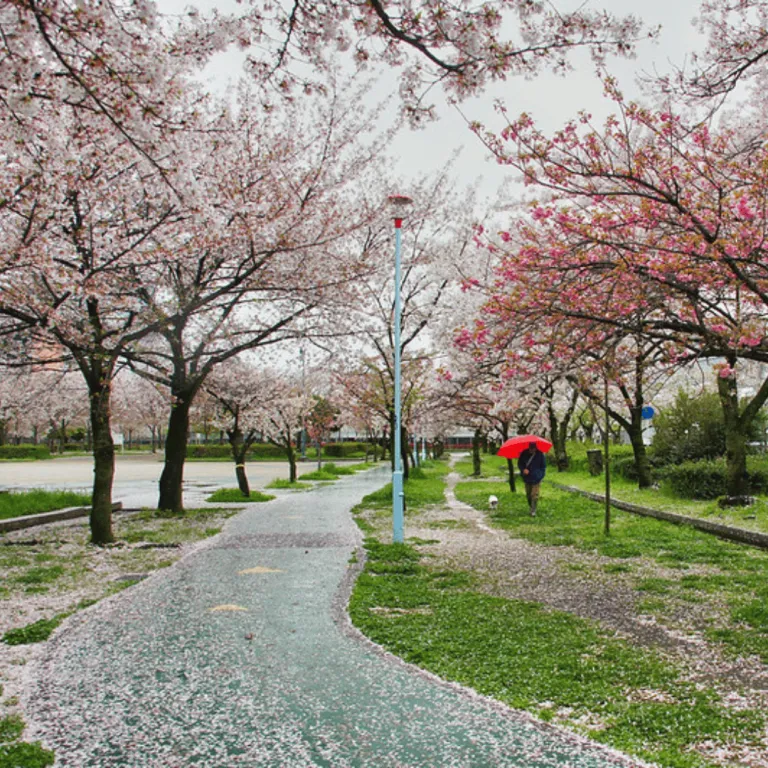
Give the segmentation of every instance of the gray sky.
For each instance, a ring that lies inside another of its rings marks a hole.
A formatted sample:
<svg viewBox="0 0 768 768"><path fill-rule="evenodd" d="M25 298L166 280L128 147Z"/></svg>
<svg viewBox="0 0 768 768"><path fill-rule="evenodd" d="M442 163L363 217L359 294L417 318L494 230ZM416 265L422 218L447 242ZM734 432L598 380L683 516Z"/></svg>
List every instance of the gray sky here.
<svg viewBox="0 0 768 768"><path fill-rule="evenodd" d="M491 129L501 130L503 123L494 110L494 103L501 99L512 117L527 111L546 132L554 131L581 109L586 109L599 121L612 111L612 105L602 96L602 88L594 73L594 66L586 52L573 55L575 70L562 78L545 72L531 81L513 77L503 83L496 83L481 96L464 102L460 107L468 119L478 120ZM478 139L471 134L464 120L456 110L446 104L442 94L436 90L434 100L438 107L439 119L419 130L405 130L392 144L396 172L405 178L439 170L461 148L454 173L460 185L469 184L481 176L480 196L492 198L502 182L509 179L510 171L495 165ZM630 13L640 16L649 27L661 25L661 33L657 41L644 41L638 47L637 56L634 60L611 59L610 71L617 76L624 94L631 97L640 96L636 83L637 73L667 73L675 66L682 66L691 52L701 47L702 40L691 25L692 18L698 13L699 0L645 0L642 4L634 0L589 0L588 6L596 9L604 8L619 16ZM217 58L206 70L205 79L214 86L223 88L240 66L237 54L227 53ZM238 10L234 0L157 0L161 12L179 13L189 4L203 9L217 6L223 10ZM397 89L395 73L383 71L377 81L376 96L384 97ZM583 0L555 0L554 4L563 11L583 4ZM396 97L392 104L393 113L399 108ZM512 186L508 195L513 198L518 194Z"/></svg>
<svg viewBox="0 0 768 768"><path fill-rule="evenodd" d="M489 128L501 129L504 125L493 105L498 99L505 104L511 118L527 111L546 132L554 131L584 108L599 121L613 111L613 106L602 94L602 86L595 76L593 63L585 52L573 56L575 70L563 77L545 73L532 80L511 78L504 83L495 84L481 96L463 103L460 108L467 118L479 120ZM669 73L674 66L682 66L691 52L701 47L702 40L690 22L698 12L699 0L645 0L642 4L632 0L592 0L591 7L603 7L618 15L629 13L640 15L649 26L663 25L658 40L641 42L635 60L611 59L609 66L627 97L641 97L636 82L638 73ZM458 146L463 147L457 167L463 181L469 182L481 173L485 177L480 190L490 195L511 172L489 160L487 151L470 132L461 116L449 106L440 105L440 120L419 131L410 131L398 138L395 146L403 169L409 172L440 167Z"/></svg>

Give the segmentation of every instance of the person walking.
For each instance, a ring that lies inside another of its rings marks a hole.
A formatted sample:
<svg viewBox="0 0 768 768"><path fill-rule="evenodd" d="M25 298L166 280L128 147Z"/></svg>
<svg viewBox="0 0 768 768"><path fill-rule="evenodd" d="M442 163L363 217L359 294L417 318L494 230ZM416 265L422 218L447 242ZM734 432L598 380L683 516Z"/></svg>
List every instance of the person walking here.
<svg viewBox="0 0 768 768"><path fill-rule="evenodd" d="M527 449L521 452L518 462L518 466L524 483L531 516L535 516L541 482L546 474L546 463L545 454L539 450L535 441L531 441Z"/></svg>

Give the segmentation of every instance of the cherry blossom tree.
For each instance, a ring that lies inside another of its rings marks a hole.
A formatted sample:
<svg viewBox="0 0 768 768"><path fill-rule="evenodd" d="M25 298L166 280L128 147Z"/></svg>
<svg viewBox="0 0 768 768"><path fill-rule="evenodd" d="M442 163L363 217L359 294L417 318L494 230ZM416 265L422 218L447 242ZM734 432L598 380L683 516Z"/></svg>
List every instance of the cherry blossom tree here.
<svg viewBox="0 0 768 768"><path fill-rule="evenodd" d="M163 426L167 423L171 402L169 391L161 386L128 372L124 372L117 377L114 390L116 419L121 425L129 430L143 429L148 431L150 435L152 453L156 453L161 441Z"/></svg>
<svg viewBox="0 0 768 768"><path fill-rule="evenodd" d="M159 509L182 510L182 484L190 407L215 366L248 350L267 347L295 337L322 335L333 320L327 307L344 305L349 286L367 266L368 254L357 252L348 242L349 234L367 223L375 212L368 207L364 193L368 175L378 154L380 136L368 140L369 113L360 110L355 89L334 98L265 108L252 91L243 88L237 113L221 116L208 144L200 144L201 159L195 183L204 193L206 215L190 217L180 238L168 247L175 253L143 273L142 302L150 316L167 318L157 335L129 351L135 371L170 388L173 403L167 430L165 465L160 480Z"/></svg>
<svg viewBox="0 0 768 768"><path fill-rule="evenodd" d="M489 82L515 76L530 77L546 69L561 73L569 71L568 55L575 49L587 49L598 62L608 54L630 55L636 42L646 34L635 17L616 18L607 12L583 8L566 13L544 3L519 0L474 4L467 2L442 3L428 2L415 7L406 2L335 0L320 5L306 0L294 0L286 4L251 3L234 17L217 14L214 25L202 15L197 16L201 29L214 39L237 24L238 40L255 44L247 50L247 68L260 78L272 80L276 87L286 92L299 84L306 89L314 87L314 79L296 62L309 62L314 71L324 68L343 51L359 66L380 62L400 70L400 93L406 111L416 123L433 109L425 100L430 88L441 82L450 97L460 99L479 92Z"/></svg>
<svg viewBox="0 0 768 768"><path fill-rule="evenodd" d="M768 56L768 10L761 0L704 0L695 26L709 38L703 53L692 57L692 67L690 71L683 70L677 73L676 82L667 77L663 81L664 87L676 86L686 93L698 98L723 100L741 83L750 81L758 90L765 85L766 71L766 60Z"/></svg>
<svg viewBox="0 0 768 768"><path fill-rule="evenodd" d="M34 394L30 386L30 377L28 369L11 369L2 371L0 378L0 445L4 445L14 436L20 436L25 425L30 423L23 418L34 403Z"/></svg>
<svg viewBox="0 0 768 768"><path fill-rule="evenodd" d="M280 389L270 403L265 426L265 434L268 441L284 450L289 466L289 483L297 483L297 451L300 447L299 442L302 428L307 424L314 402L307 394L304 387L298 382L287 377L280 377Z"/></svg>
<svg viewBox="0 0 768 768"><path fill-rule="evenodd" d="M10 335L32 327L22 354L33 362L39 349L51 349L78 368L88 386L94 453L94 480L91 531L93 543L104 544L113 540L111 521L114 456L110 420L111 385L121 354L140 338L161 327L166 318L146 316L138 299L138 274L157 258L157 244L181 219L181 211L192 206L184 138L195 123L202 98L187 80L192 61L155 28L151 6L140 4L53 3L22 2L4 6L1 13L0 60L0 154L5 159L0 172L0 227L4 243L0 258L0 333Z"/></svg>
<svg viewBox="0 0 768 768"><path fill-rule="evenodd" d="M746 405L739 406L735 366L739 360L768 361L765 290L765 148L745 124L719 127L688 123L668 107L656 111L625 101L610 80L606 85L620 113L599 130L590 125L586 114L549 138L537 130L527 115L511 122L499 137L485 137L501 161L521 170L527 182L549 190L553 200L535 205L522 235L527 244L506 261L506 281L518 282L525 271L538 276L540 305L555 306L561 316L602 326L595 333L633 335L658 343L672 363L702 358L720 359L718 386L727 426L728 495L743 496L746 488L746 430L768 398L768 380L764 381Z"/></svg>
<svg viewBox="0 0 768 768"><path fill-rule="evenodd" d="M284 450L289 463L289 483L297 482L297 438L305 421L311 422L316 401L307 395L296 377L284 371L235 358L218 366L206 380L205 389L219 405L219 422L227 434L235 463L238 485L244 496L249 496L249 487L245 469L247 453L256 440L265 439Z"/></svg>
<svg viewBox="0 0 768 768"><path fill-rule="evenodd" d="M206 380L206 390L219 406L218 422L227 435L235 465L235 472L239 489L245 498L251 494L246 472L246 456L251 447L262 435L267 410L276 392L275 380L269 380L253 367L240 360L235 358L219 366Z"/></svg>

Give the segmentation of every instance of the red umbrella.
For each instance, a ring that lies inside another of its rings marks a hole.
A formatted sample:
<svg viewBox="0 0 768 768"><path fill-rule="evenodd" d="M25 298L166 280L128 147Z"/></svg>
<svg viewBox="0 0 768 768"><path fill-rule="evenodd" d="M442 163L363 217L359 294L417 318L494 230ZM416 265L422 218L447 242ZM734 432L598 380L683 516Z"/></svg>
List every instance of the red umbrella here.
<svg viewBox="0 0 768 768"><path fill-rule="evenodd" d="M534 435L519 435L505 441L497 453L497 455L503 457L511 459L518 458L522 452L528 448L531 442L535 442L538 449L545 453L549 451L552 447L552 443L544 438Z"/></svg>

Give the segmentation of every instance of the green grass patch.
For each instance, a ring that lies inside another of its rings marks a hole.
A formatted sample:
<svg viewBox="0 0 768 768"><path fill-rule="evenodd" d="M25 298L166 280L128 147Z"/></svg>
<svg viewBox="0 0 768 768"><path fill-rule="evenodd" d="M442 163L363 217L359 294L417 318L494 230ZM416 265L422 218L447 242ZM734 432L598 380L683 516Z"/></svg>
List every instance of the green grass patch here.
<svg viewBox="0 0 768 768"><path fill-rule="evenodd" d="M6 631L2 638L3 642L9 645L17 645L38 643L47 640L53 632L71 613L72 611L60 613L49 619L42 619L20 628L16 628Z"/></svg>
<svg viewBox="0 0 768 768"><path fill-rule="evenodd" d="M327 481L325 482L338 480L338 475L324 470L317 470L300 475L300 480Z"/></svg>
<svg viewBox="0 0 768 768"><path fill-rule="evenodd" d="M70 507L91 506L91 495L65 491L30 490L32 491L0 493L0 519L7 519L53 511Z"/></svg>
<svg viewBox="0 0 768 768"><path fill-rule="evenodd" d="M206 501L215 503L238 502L265 502L274 499L274 495L265 494L255 490L251 490L249 495L245 496L238 488L223 488L216 491L207 498Z"/></svg>
<svg viewBox="0 0 768 768"><path fill-rule="evenodd" d="M314 487L311 483L304 483L299 481L291 482L286 479L275 479L265 486L268 489L304 490Z"/></svg>
<svg viewBox="0 0 768 768"><path fill-rule="evenodd" d="M64 574L65 570L64 566L59 565L48 567L34 567L27 570L15 577L15 581L22 584L31 585L39 585L51 583L56 580Z"/></svg>
<svg viewBox="0 0 768 768"><path fill-rule="evenodd" d="M221 528L207 525L211 521L230 517L241 511L234 508L204 508L183 510L180 514L162 510L144 510L125 522L115 534L120 540L130 543L145 542L154 544L171 546L201 540L210 535L207 531L218 532Z"/></svg>
<svg viewBox="0 0 768 768"><path fill-rule="evenodd" d="M754 710L734 711L724 706L715 691L679 683L680 673L673 665L606 632L591 622L529 602L498 598L472 591L472 577L464 572L432 571L421 564L417 550L403 544L385 544L367 539L368 559L350 600L350 614L355 625L376 642L407 661L538 716L581 730L598 741L669 768L702 768L711 764L688 749L705 741L721 744L758 739L765 725L765 715Z"/></svg>
<svg viewBox="0 0 768 768"><path fill-rule="evenodd" d="M18 742L10 744L0 745L0 768L44 768L54 764L55 756L53 752L42 747L39 742L31 743Z"/></svg>
<svg viewBox="0 0 768 768"><path fill-rule="evenodd" d="M450 469L442 462L429 461L420 466L411 469L408 480L404 482L404 488L406 512L421 509L427 506L445 503L444 482L444 477ZM361 506L370 509L380 509L392 506L392 484L388 483L380 489L363 498Z"/></svg>
<svg viewBox="0 0 768 768"><path fill-rule="evenodd" d="M677 525L612 509L610 535L604 534L604 505L547 485L543 486L536 519L528 516L524 493L511 494L504 483L464 482L456 485L456 498L480 510L488 511L492 523L513 535L545 546L571 547L580 552L597 554L612 559L614 563L601 565L607 573L623 571L642 597L640 610L658 616L673 615L675 605L696 603L705 606L713 624L707 631L707 638L723 645L725 651L735 655L755 654L768 664L768 624L764 623L762 608L768 598L768 552L723 540L685 525ZM638 565L644 563L666 570L665 577L641 577ZM499 505L496 511L488 510L487 498L490 492L498 496ZM705 572L694 574L686 572L694 568Z"/></svg>
<svg viewBox="0 0 768 768"><path fill-rule="evenodd" d="M359 463L339 466L332 462L329 462L323 465L323 471L338 476L347 476L356 474L359 471L367 468L365 464Z"/></svg>
<svg viewBox="0 0 768 768"><path fill-rule="evenodd" d="M491 454L483 454L481 457L481 473L480 477L506 477L508 473L507 463L507 459ZM453 470L463 477L468 478L473 477L474 467L471 456L467 459L458 460L454 463ZM514 463L516 467L516 459Z"/></svg>
<svg viewBox="0 0 768 768"><path fill-rule="evenodd" d="M18 715L11 715L6 717L0 718L0 743L6 743L20 738L25 727L22 718Z"/></svg>

